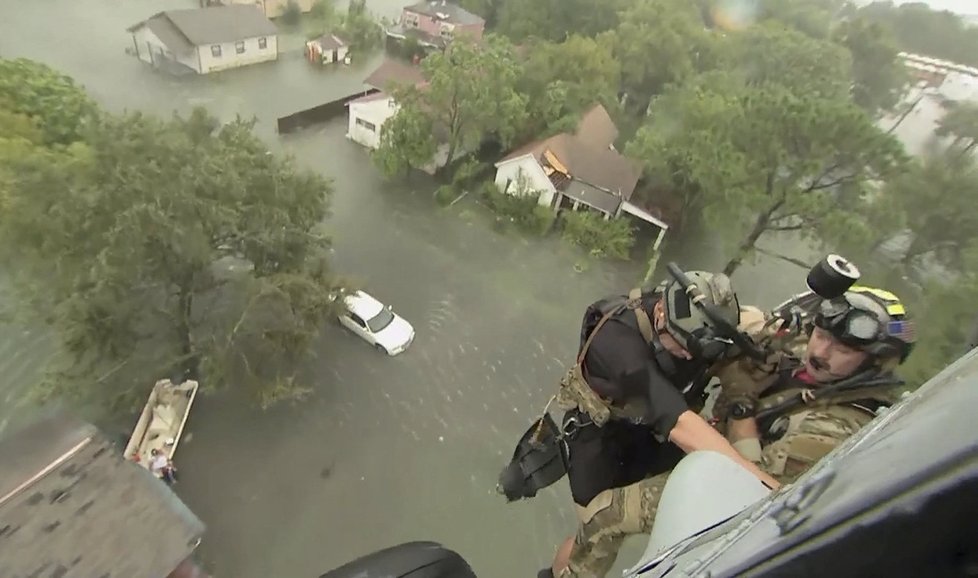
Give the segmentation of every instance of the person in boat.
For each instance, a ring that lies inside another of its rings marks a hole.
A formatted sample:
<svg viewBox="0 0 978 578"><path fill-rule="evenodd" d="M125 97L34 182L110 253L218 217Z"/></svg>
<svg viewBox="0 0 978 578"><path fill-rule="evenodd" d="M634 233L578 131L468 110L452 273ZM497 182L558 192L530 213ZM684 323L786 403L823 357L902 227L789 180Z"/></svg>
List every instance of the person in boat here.
<svg viewBox="0 0 978 578"><path fill-rule="evenodd" d="M150 467L150 471L169 485L171 485L176 482L175 471L172 462L164 452L156 448L151 449Z"/></svg>
<svg viewBox="0 0 978 578"><path fill-rule="evenodd" d="M812 317L790 332L776 332L761 311L752 308L753 326L747 328L757 342L766 344L774 353L761 362L745 357L722 362L710 370L720 381L721 392L713 408L714 423L741 455L784 484L793 482L816 462L897 400L896 390L902 383L892 372L908 358L914 343L914 328L901 301L890 291L854 285L839 298L822 300ZM611 569L625 536L651 531L668 471L611 491L604 508L595 508L579 532L565 564L558 557L552 570L555 576L601 578Z"/></svg>
<svg viewBox="0 0 978 578"><path fill-rule="evenodd" d="M722 453L754 473L771 488L777 488L778 482L742 456L720 432L687 405L682 390L720 358L731 343L714 326L718 316L734 329L739 324L740 308L728 276L697 271L686 273L696 292L675 280L647 292L635 289L629 295L600 300L588 308L584 318L577 362L562 381L556 403L566 411L561 428L561 440L567 446L566 469L580 525L576 537L568 538L559 548L552 567L540 571L539 576L602 576L611 568L624 536L639 532L638 522L646 508L636 493L622 489L672 468L687 451L710 450ZM704 314L703 306L711 308L713 316Z"/></svg>

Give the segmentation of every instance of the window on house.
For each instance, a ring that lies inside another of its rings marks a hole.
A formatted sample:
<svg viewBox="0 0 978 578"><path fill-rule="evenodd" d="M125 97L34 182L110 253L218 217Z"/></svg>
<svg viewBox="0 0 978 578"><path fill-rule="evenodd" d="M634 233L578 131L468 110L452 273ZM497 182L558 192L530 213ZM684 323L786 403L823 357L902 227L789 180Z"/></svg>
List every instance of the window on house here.
<svg viewBox="0 0 978 578"><path fill-rule="evenodd" d="M267 48L267 38L265 37L260 37L258 40L258 47L263 50Z"/></svg>
<svg viewBox="0 0 978 578"><path fill-rule="evenodd" d="M366 121L361 118L356 118L356 124L363 127L368 130L375 133L377 128L375 124Z"/></svg>
<svg viewBox="0 0 978 578"><path fill-rule="evenodd" d="M211 52L213 57L216 58L220 58L222 55L222 50L220 45L212 45L211 48Z"/></svg>
<svg viewBox="0 0 978 578"><path fill-rule="evenodd" d="M243 54L245 51L245 43L242 41L236 42L235 49L235 50L237 54Z"/></svg>

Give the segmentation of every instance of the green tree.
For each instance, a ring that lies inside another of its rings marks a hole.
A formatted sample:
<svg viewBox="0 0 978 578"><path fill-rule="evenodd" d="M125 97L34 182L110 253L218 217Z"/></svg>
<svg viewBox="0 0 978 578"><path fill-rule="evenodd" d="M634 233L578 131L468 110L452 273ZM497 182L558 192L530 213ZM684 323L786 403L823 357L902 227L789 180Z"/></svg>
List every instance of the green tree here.
<svg viewBox="0 0 978 578"><path fill-rule="evenodd" d="M286 5L279 18L283 24L290 27L294 27L298 25L302 18L302 12L301 8L295 0L289 0Z"/></svg>
<svg viewBox="0 0 978 578"><path fill-rule="evenodd" d="M521 71L508 42L498 37L488 36L482 44L464 37L458 38L443 52L432 54L421 63L426 83L422 88L410 87L401 91L398 98L402 110L413 116L427 116L433 128L444 132L447 146L446 166L451 163L462 149L474 148L489 137L497 138L504 147L508 146L517 133L526 114L526 98L516 90ZM391 134L388 142L404 144L411 141L402 135ZM426 149L422 142L410 147L414 151ZM412 158L416 155L412 152L403 154L400 158ZM409 125L413 122L394 126L393 130Z"/></svg>
<svg viewBox="0 0 978 578"><path fill-rule="evenodd" d="M949 111L941 119L935 132L938 136L952 139L951 148L957 151L959 155L963 156L971 153L978 144L978 104L971 102L951 103Z"/></svg>
<svg viewBox="0 0 978 578"><path fill-rule="evenodd" d="M972 272L978 263L972 254L966 260L967 265L960 275L950 278L943 277L931 279L925 283L922 291L899 293L907 303L908 311L916 319L917 341L914 350L905 364L898 371L911 387L919 386L970 349L969 345L973 342L976 321L973 305L978 297L978 277Z"/></svg>
<svg viewBox="0 0 978 578"><path fill-rule="evenodd" d="M596 102L600 102L610 109L616 104L618 87L620 83L619 65L611 53L610 47L587 37L573 35L561 43L540 42L532 44L528 47L519 88L527 97L528 119L523 134L527 139L538 138L543 132L559 132L576 127L579 114Z"/></svg>
<svg viewBox="0 0 978 578"><path fill-rule="evenodd" d="M939 152L916 162L904 173L888 182L883 193L884 200L901 208L906 217L906 225L911 234L911 241L903 259L904 265L911 265L926 256L957 270L965 266L962 258L966 250L978 243L978 168L971 158L963 157L952 150Z"/></svg>
<svg viewBox="0 0 978 578"><path fill-rule="evenodd" d="M905 3L895 6L893 2L875 2L858 10L859 16L885 25L893 29L898 44L902 50L948 60L971 66L978 66L978 29L967 24L960 15L947 11L932 10L928 5L922 2Z"/></svg>
<svg viewBox="0 0 978 578"><path fill-rule="evenodd" d="M728 36L721 47L724 58L721 68L736 70L749 85L755 87L777 85L797 95L806 95L829 98L850 98L852 84L852 59L847 49L833 42L809 37L796 30L783 28L775 23L766 23L751 28L741 33Z"/></svg>
<svg viewBox="0 0 978 578"><path fill-rule="evenodd" d="M346 13L342 15L339 31L340 35L349 42L352 49L357 50L368 50L379 46L383 41L384 34L382 26L367 10L365 0L350 0Z"/></svg>
<svg viewBox="0 0 978 578"><path fill-rule="evenodd" d="M503 0L496 11L497 19L497 30L518 44L530 38L536 38L556 42L562 41L574 34L592 36L613 29L619 25L619 21L617 11L632 0L606 0L596 5L593 0Z"/></svg>
<svg viewBox="0 0 978 578"><path fill-rule="evenodd" d="M437 149L437 143L434 137L432 119L415 106L401 109L383 125L380 137L380 145L372 156L375 163L387 177L392 177L408 173L410 169L423 167L432 161Z"/></svg>
<svg viewBox="0 0 978 578"><path fill-rule="evenodd" d="M853 80L852 95L855 102L874 117L892 110L899 102L909 79L905 68L898 58L898 49L891 31L882 25L862 19L856 19L842 23L834 32L833 38L848 49L852 57L853 69Z"/></svg>
<svg viewBox="0 0 978 578"><path fill-rule="evenodd" d="M41 131L46 144L68 144L77 140L86 125L94 120L98 113L97 107L81 87L70 78L40 63L20 58L11 60L0 58L0 99L10 111L29 117Z"/></svg>
<svg viewBox="0 0 978 578"><path fill-rule="evenodd" d="M823 39L828 37L834 20L840 13L847 2L843 0L760 0L758 12L758 19L762 21L774 21L790 26L812 38Z"/></svg>
<svg viewBox="0 0 978 578"><path fill-rule="evenodd" d="M5 180L0 211L0 258L16 274L21 297L56 330L68 361L52 368L40 395L94 398L113 404L134 402L157 378L175 373L200 378L209 386L233 383L252 386L264 405L279 396L299 394L303 391L295 379L296 364L307 354L321 324L335 306L334 293L340 290L327 265L329 241L320 228L328 212L329 184L317 175L297 170L291 160L272 156L252 133L253 122L237 120L217 129L218 122L198 108L191 117L163 122L137 115L104 118L86 130L86 140L69 148L3 158L1 174L18 176Z"/></svg>
<svg viewBox="0 0 978 578"><path fill-rule="evenodd" d="M638 0L621 11L619 28L604 35L601 40L612 47L614 56L621 64L621 86L629 95L630 99L643 111L652 96L659 93L669 84L682 82L696 72L712 67L714 58L712 36L706 29L700 12L695 5L686 0Z"/></svg>
<svg viewBox="0 0 978 578"><path fill-rule="evenodd" d="M780 84L751 84L719 73L704 78L702 82L677 89L653 115L653 121L641 130L630 150L632 155L645 160L651 174L679 186L691 184L695 202L715 230L735 231L742 236L724 271L731 275L754 250L756 243L765 233L775 231L796 231L817 239L832 238L831 233L863 226L857 212L867 185L894 171L903 160L902 148L896 140L880 131L868 116L846 98L827 98L815 93L798 93ZM676 118L684 119L681 127L666 128ZM748 223L744 232L738 224Z"/></svg>

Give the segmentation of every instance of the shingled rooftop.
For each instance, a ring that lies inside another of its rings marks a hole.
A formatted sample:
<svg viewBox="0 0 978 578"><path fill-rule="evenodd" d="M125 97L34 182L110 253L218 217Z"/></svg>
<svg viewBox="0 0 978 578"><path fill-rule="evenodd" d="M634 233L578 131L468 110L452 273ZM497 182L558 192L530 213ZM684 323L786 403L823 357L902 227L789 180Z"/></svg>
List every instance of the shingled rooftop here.
<svg viewBox="0 0 978 578"><path fill-rule="evenodd" d="M165 578L193 553L204 532L203 524L168 487L143 468L122 458L121 449L114 446L91 424L60 414L44 419L0 441L0 578Z"/></svg>

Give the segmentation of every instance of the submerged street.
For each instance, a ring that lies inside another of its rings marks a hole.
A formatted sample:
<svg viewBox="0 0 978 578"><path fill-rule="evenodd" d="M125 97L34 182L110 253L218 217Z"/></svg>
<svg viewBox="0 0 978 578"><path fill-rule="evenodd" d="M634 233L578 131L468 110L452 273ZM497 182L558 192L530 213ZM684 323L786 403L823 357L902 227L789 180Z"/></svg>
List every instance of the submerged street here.
<svg viewBox="0 0 978 578"><path fill-rule="evenodd" d="M574 531L574 518L565 481L530 502L507 505L494 491L495 479L519 435L546 403L577 347L580 318L586 305L608 293L627 290L641 278L645 263L594 263L584 274L573 271L581 255L557 239L533 240L497 233L468 201L440 210L430 197L435 187L419 177L404 183L383 182L364 149L346 139L346 117L281 138L274 133L276 118L353 93L381 59L379 54L348 67L318 70L302 59L299 36L282 40L280 61L198 78L175 79L156 72L124 52L132 42L125 28L160 10L197 6L194 0L118 2L113 0L54 0L0 6L0 53L6 58L25 57L41 61L77 79L105 108L164 115L202 105L221 119L257 116L259 133L273 149L293 154L302 165L334 179L333 215L328 223L335 238L334 265L416 326L417 339L404 355L387 359L339 326L327 327L307 379L316 391L305 403L258 411L233 391L198 397L176 460L182 475L176 491L209 527L199 555L216 578L313 577L372 550L411 540L437 540L458 551L486 578L527 576L549 563L558 540ZM6 412L48 350L43 332L18 330L0 342L6 379L0 387ZM804 287L802 272L782 264L743 267L736 277L742 302L768 304ZM705 243L681 245L687 268L719 266L724 255ZM382 0L369 3L376 13L392 17L401 8L398 0ZM617 567L629 566L645 544L637 541L624 551ZM147 386L161 376L146 375Z"/></svg>

